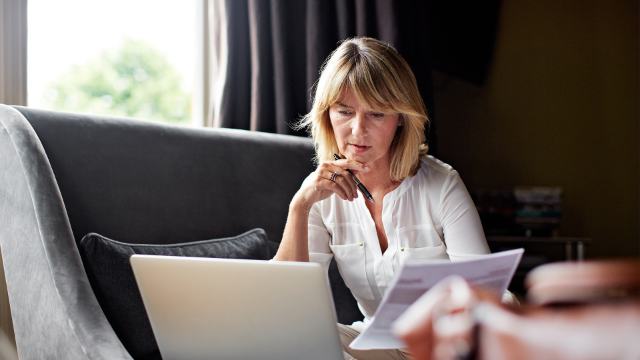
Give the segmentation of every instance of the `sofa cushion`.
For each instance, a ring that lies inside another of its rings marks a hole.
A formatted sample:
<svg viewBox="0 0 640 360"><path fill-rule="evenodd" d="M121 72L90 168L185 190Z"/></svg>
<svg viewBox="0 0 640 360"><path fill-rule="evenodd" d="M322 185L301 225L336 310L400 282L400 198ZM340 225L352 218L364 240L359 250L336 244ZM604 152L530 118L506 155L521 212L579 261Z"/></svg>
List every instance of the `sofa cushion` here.
<svg viewBox="0 0 640 360"><path fill-rule="evenodd" d="M137 254L250 259L266 260L272 257L275 246L269 241L264 229L253 229L238 236L185 243L156 245L148 244L129 244L110 239L95 233L89 233L81 239L78 247L88 276L98 301L111 325L125 347L135 359L160 359L159 351L130 265L130 255Z"/></svg>

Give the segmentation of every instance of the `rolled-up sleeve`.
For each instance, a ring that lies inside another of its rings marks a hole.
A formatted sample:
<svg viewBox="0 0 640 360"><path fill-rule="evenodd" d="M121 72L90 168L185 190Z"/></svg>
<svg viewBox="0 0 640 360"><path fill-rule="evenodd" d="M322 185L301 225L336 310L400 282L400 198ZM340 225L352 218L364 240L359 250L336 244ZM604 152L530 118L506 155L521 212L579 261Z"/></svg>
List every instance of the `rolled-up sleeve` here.
<svg viewBox="0 0 640 360"><path fill-rule="evenodd" d="M331 235L324 224L320 211L320 203L315 203L312 207L309 215L308 226L308 238L309 258L311 262L320 263L327 273L331 261L333 257L329 244L331 239Z"/></svg>

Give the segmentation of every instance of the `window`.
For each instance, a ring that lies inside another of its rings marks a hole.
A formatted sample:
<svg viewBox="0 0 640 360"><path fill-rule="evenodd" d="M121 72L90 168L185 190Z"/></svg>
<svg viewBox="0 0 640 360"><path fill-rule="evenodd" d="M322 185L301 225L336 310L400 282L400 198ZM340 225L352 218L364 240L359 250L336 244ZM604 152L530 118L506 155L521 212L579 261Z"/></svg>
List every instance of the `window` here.
<svg viewBox="0 0 640 360"><path fill-rule="evenodd" d="M198 30L197 13L198 0L166 0L162 1L142 0L112 0L108 1L90 0L29 0L28 8L28 105L46 109L132 117L188 125L202 122L193 118L194 78L196 74Z"/></svg>

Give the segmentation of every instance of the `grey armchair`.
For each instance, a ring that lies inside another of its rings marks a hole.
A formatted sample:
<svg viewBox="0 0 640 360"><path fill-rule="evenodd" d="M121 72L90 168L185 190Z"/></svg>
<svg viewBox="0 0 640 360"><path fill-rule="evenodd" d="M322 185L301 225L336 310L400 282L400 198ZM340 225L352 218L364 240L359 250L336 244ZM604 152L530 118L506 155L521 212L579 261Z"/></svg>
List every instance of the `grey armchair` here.
<svg viewBox="0 0 640 360"><path fill-rule="evenodd" d="M194 129L163 125L144 121L55 112L0 105L0 243L18 353L21 359L127 359L131 357L112 329L93 293L77 248L77 243L86 233L95 232L124 241L143 243L177 243L238 234L254 227L263 227L271 240L280 241L290 199L303 179L313 168L311 161L313 150L310 140L290 136L226 129ZM349 323L361 317L351 295L340 280L334 263L329 272L339 321Z"/></svg>

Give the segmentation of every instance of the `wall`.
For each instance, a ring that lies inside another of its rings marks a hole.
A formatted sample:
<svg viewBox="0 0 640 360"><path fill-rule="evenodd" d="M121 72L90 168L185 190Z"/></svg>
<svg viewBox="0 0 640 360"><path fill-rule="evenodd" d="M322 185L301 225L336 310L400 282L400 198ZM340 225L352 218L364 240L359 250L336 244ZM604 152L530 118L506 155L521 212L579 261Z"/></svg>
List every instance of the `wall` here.
<svg viewBox="0 0 640 360"><path fill-rule="evenodd" d="M639 224L640 186L639 175L640 159L639 146L638 1L598 1L541 0L537 1L503 1L494 61L486 85L478 87L436 72L434 116L438 123L439 157L458 169L469 188L501 188L516 185L561 185L564 189L563 217L560 235L591 237L593 242L587 249L587 257L640 256Z"/></svg>

